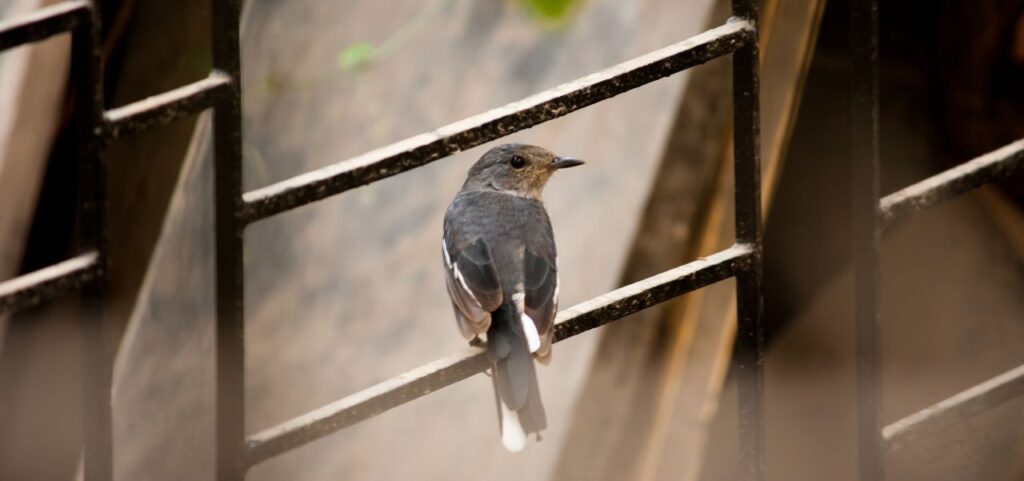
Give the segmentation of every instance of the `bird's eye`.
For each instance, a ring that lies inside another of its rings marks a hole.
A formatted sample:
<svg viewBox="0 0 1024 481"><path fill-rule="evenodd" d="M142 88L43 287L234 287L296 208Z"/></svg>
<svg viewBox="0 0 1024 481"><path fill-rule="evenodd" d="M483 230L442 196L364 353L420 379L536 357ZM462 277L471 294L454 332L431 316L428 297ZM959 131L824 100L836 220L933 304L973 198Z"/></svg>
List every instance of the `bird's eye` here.
<svg viewBox="0 0 1024 481"><path fill-rule="evenodd" d="M522 168L526 165L526 161L520 156L516 155L510 159L510 164L513 168L518 169Z"/></svg>

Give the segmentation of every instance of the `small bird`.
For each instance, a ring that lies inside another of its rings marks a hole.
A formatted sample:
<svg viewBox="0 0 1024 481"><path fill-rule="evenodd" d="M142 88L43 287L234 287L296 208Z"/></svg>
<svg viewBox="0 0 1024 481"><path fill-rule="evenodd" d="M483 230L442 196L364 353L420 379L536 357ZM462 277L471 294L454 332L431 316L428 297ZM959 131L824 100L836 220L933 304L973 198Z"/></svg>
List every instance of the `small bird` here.
<svg viewBox="0 0 1024 481"><path fill-rule="evenodd" d="M557 170L584 164L578 159L556 156L543 148L521 144L505 144L489 150L470 169L466 181L448 208L444 221L442 250L446 271L446 283L460 333L473 345L485 345L489 357L503 445L510 451L517 452L524 447L528 434L541 432L547 425L533 359L546 365L550 360L559 289L556 249L551 224L541 199L542 191L550 176Z"/></svg>

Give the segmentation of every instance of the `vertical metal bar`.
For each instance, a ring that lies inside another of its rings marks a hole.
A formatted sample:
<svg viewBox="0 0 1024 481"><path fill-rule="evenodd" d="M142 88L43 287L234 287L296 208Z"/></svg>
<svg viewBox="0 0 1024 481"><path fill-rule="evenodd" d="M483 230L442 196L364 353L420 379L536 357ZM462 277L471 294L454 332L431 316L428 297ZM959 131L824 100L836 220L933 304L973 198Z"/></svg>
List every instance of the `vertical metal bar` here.
<svg viewBox="0 0 1024 481"><path fill-rule="evenodd" d="M244 360L244 313L243 224L240 214L242 206L242 173L239 29L241 0L217 0L212 2L211 35L214 69L230 77L229 85L214 103L214 120L215 166L216 303L217 323L216 415L217 439L216 468L218 481L239 481L244 479L246 470Z"/></svg>
<svg viewBox="0 0 1024 481"><path fill-rule="evenodd" d="M106 174L101 151L102 147L103 78L100 33L100 6L98 1L93 1L91 7L82 11L80 20L72 32L72 54L75 102L73 122L76 137L77 157L80 166L78 183L79 220L77 246L80 252L96 249L101 276L83 289L83 310L85 314L81 326L82 358L82 411L83 479L87 481L109 481L113 478L112 465L112 356L108 327L103 314L103 293L105 285L107 257L105 228L106 194Z"/></svg>
<svg viewBox="0 0 1024 481"><path fill-rule="evenodd" d="M758 481L764 480L764 407L763 402L764 382L763 365L764 361L763 304L761 286L762 271L761 194L759 143L759 52L757 38L733 54L733 83L735 182L735 219L736 241L753 249L752 262L737 275L737 315L736 366L738 375L739 429L741 480ZM733 15L750 21L756 28L758 17L756 0L732 0Z"/></svg>
<svg viewBox="0 0 1024 481"><path fill-rule="evenodd" d="M851 7L851 41L853 66L851 118L853 254L855 285L855 325L859 472L861 481L880 481L884 478L881 445L880 401L881 397L880 344L878 311L879 247L880 230L879 213L879 146L878 9L877 0L853 0Z"/></svg>

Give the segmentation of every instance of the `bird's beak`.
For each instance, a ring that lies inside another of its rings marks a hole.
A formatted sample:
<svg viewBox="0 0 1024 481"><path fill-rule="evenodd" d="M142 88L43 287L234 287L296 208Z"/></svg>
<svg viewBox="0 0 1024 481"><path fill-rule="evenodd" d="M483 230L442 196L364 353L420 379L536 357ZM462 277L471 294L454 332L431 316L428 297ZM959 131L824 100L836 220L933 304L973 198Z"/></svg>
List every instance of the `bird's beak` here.
<svg viewBox="0 0 1024 481"><path fill-rule="evenodd" d="M557 157L552 165L554 169L560 169L578 166L584 164L583 161L575 158L567 157Z"/></svg>

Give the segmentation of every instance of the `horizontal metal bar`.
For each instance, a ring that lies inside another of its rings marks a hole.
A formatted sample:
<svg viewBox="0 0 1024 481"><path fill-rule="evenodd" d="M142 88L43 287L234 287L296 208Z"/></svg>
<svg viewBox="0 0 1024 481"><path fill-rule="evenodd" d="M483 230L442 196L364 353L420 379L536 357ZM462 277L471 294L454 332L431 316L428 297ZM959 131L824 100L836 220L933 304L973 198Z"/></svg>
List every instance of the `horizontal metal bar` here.
<svg viewBox="0 0 1024 481"><path fill-rule="evenodd" d="M0 51L28 43L43 40L54 35L67 32L74 28L83 15L87 14L90 4L87 0L71 0L55 4L4 20L0 20Z"/></svg>
<svg viewBox="0 0 1024 481"><path fill-rule="evenodd" d="M486 370L490 364L481 348L470 347L447 357L437 360L256 434L248 439L250 466L333 433ZM672 298L728 278L750 267L754 249L746 245L739 244L715 254L620 288L560 312L556 318L555 342L560 341L616 320Z"/></svg>
<svg viewBox="0 0 1024 481"><path fill-rule="evenodd" d="M215 97L225 91L232 81L231 76L214 70L208 77L190 84L105 112L106 132L108 137L117 138L165 125L189 115L197 113L210 107Z"/></svg>
<svg viewBox="0 0 1024 481"><path fill-rule="evenodd" d="M252 222L415 168L464 150L565 115L569 113L721 56L729 54L757 38L753 26L746 20L732 19L725 24L683 41L521 100L396 143L380 149L246 193L244 218Z"/></svg>
<svg viewBox="0 0 1024 481"><path fill-rule="evenodd" d="M888 224L904 216L932 206L990 182L1007 176L1014 171L1024 168L1024 139L1019 140L888 195L881 200L880 206L883 222Z"/></svg>
<svg viewBox="0 0 1024 481"><path fill-rule="evenodd" d="M1024 364L959 393L936 404L886 426L883 430L882 434L890 451L901 448L925 434L932 433L957 423L982 412L986 411L1014 398L1024 396Z"/></svg>
<svg viewBox="0 0 1024 481"><path fill-rule="evenodd" d="M53 265L0 283L0 315L4 315L18 309L33 305L79 287L85 283L98 277L98 252L91 251Z"/></svg>

